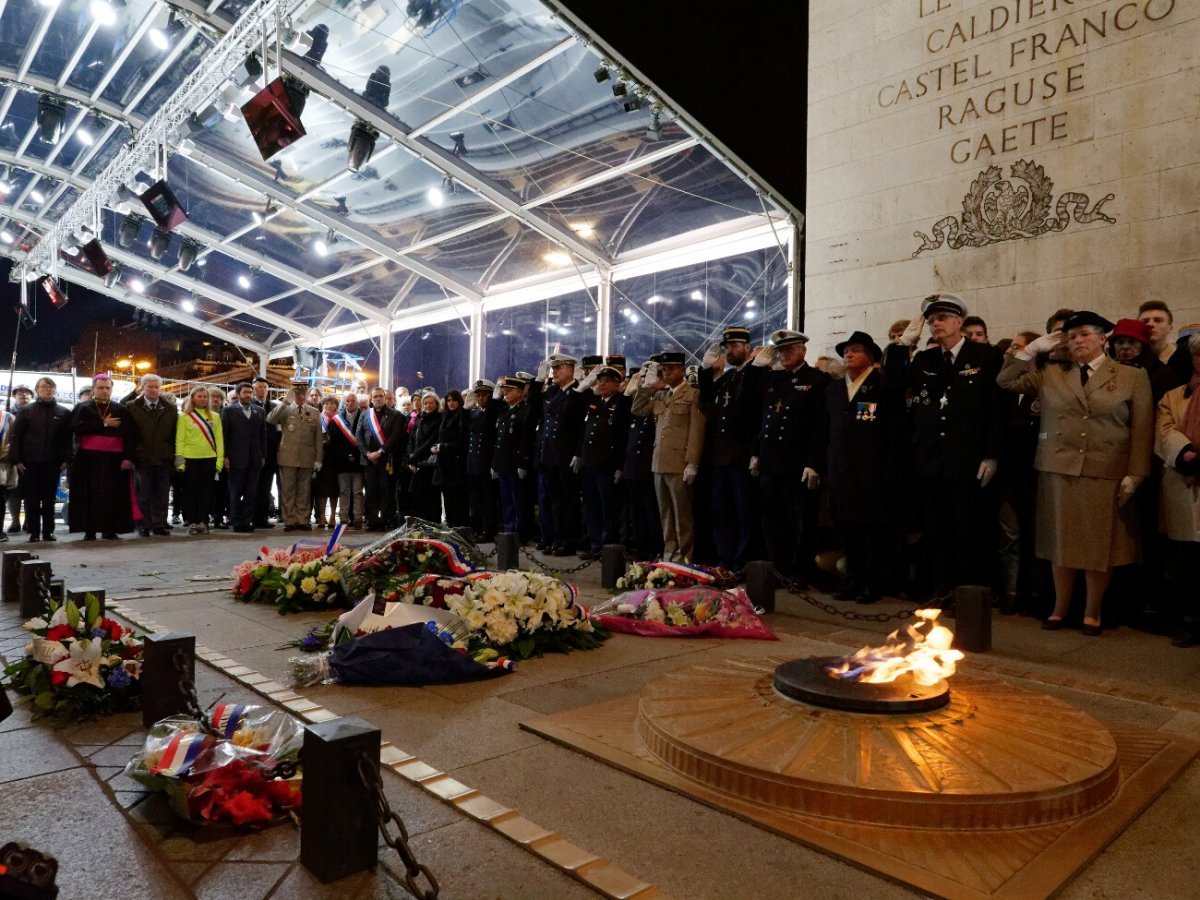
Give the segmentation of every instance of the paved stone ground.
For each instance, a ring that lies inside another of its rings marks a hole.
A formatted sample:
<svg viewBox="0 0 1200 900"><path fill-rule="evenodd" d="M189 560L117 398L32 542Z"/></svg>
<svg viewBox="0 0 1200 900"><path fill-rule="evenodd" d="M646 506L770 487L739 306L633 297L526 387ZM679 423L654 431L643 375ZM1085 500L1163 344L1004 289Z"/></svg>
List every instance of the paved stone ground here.
<svg viewBox="0 0 1200 900"><path fill-rule="evenodd" d="M650 639L616 635L600 650L526 661L511 675L482 683L424 688L313 687L302 693L336 714L359 716L382 729L385 740L674 897L911 896L908 890L545 741L518 726L523 719L630 694L662 673L699 662L738 656L833 654L880 640L891 625L836 619L790 595L780 594L777 613L768 617L781 642ZM64 897L387 897L404 895L388 866L323 888L297 864L298 835L289 825L246 836L200 830L173 820L158 798L146 795L119 770L143 735L135 716L62 730L31 721L21 709L0 730L0 840L12 836L59 855ZM285 684L289 652L275 649L327 616L308 614L281 617L270 608L234 602L225 584L191 579L224 573L261 547L291 543L278 530L247 537L222 534L83 544L68 540L34 547L71 586L102 585L138 618L196 633L198 642ZM1120 628L1094 640L1070 631L1043 633L1031 619L996 618L993 654L971 656L965 665L1061 697L1101 717L1200 738L1200 652L1175 649L1163 638ZM414 849L442 881L444 897L570 897L591 891L475 819L399 778L387 778L389 795L414 835ZM1195 765L1064 891L1064 898L1192 895L1195 831L1188 826L1200 797L1200 766ZM257 699L221 673L199 665L198 682L206 703L218 696ZM0 654L20 648L16 609L0 606ZM586 600L601 597L598 563L573 576ZM110 890L97 871L126 873ZM884 603L870 611L896 611L900 605Z"/></svg>

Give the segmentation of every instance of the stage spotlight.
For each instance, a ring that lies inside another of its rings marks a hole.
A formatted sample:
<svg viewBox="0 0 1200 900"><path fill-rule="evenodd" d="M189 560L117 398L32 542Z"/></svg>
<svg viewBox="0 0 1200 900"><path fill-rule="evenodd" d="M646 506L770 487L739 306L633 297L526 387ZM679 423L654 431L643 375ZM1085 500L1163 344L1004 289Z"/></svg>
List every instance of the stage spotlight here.
<svg viewBox="0 0 1200 900"><path fill-rule="evenodd" d="M239 87L246 88L253 84L263 73L263 67L258 57L258 53L251 53L242 64L238 80Z"/></svg>
<svg viewBox="0 0 1200 900"><path fill-rule="evenodd" d="M654 112L652 116L652 120L645 134L647 140L654 141L658 141L662 139L662 127L659 112Z"/></svg>
<svg viewBox="0 0 1200 900"><path fill-rule="evenodd" d="M319 66L328 47L329 27L323 24L319 24L312 29L308 33L312 40L311 46L305 54L304 59Z"/></svg>
<svg viewBox="0 0 1200 900"><path fill-rule="evenodd" d="M618 82L612 85L611 90L614 96L619 97L625 96L628 90L626 84L623 82Z"/></svg>
<svg viewBox="0 0 1200 900"><path fill-rule="evenodd" d="M465 135L462 131L451 133L449 136L453 142L453 146L451 151L453 155L460 158L466 156L468 152L465 142Z"/></svg>
<svg viewBox="0 0 1200 900"><path fill-rule="evenodd" d="M641 109L644 105L644 101L641 97L633 96L625 100L623 107L626 112L632 112Z"/></svg>
<svg viewBox="0 0 1200 900"><path fill-rule="evenodd" d="M179 249L178 262L180 271L185 272L193 265L200 249L200 245L195 241L189 238L184 238Z"/></svg>
<svg viewBox="0 0 1200 900"><path fill-rule="evenodd" d="M60 139L65 122L66 112L66 106L64 102L55 97L41 95L38 100L36 118L39 138L44 142L54 144Z"/></svg>
<svg viewBox="0 0 1200 900"><path fill-rule="evenodd" d="M160 228L155 228L151 237L149 244L151 258L156 261L161 260L168 248L170 243L171 237L169 233Z"/></svg>
<svg viewBox="0 0 1200 900"><path fill-rule="evenodd" d="M148 33L151 42L159 52L169 49L171 42L183 32L186 27L177 18L176 14L173 10L169 15L166 27L153 29Z"/></svg>
<svg viewBox="0 0 1200 900"><path fill-rule="evenodd" d="M352 126L347 147L347 167L350 172L357 173L370 161L374 151L379 132L369 125L361 120L357 120Z"/></svg>
<svg viewBox="0 0 1200 900"><path fill-rule="evenodd" d="M380 65L369 78L363 92L364 101L383 109L386 109L390 100L391 83L390 78L390 69L385 65Z"/></svg>
<svg viewBox="0 0 1200 900"><path fill-rule="evenodd" d="M29 192L29 198L36 204L41 204L45 202L45 196L41 191L34 189Z"/></svg>
<svg viewBox="0 0 1200 900"><path fill-rule="evenodd" d="M595 82L602 83L610 78L610 74L608 66L602 65L594 71Z"/></svg>
<svg viewBox="0 0 1200 900"><path fill-rule="evenodd" d="M125 248L131 247L137 238L142 224L146 221L144 217L131 213L125 216L119 229L117 237L118 246Z"/></svg>
<svg viewBox="0 0 1200 900"><path fill-rule="evenodd" d="M125 6L124 0L91 0L89 11L98 25L108 27L116 23L118 16L118 8Z"/></svg>
<svg viewBox="0 0 1200 900"><path fill-rule="evenodd" d="M191 299L186 299L181 302L181 308L183 312L191 314L195 312L196 308L195 304Z"/></svg>

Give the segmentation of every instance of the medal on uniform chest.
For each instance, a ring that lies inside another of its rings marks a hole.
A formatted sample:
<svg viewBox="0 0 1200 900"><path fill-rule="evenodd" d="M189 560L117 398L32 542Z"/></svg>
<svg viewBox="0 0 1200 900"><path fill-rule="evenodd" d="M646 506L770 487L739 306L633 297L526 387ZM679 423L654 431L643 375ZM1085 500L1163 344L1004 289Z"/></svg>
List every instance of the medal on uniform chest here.
<svg viewBox="0 0 1200 900"><path fill-rule="evenodd" d="M939 401L939 407L944 410L948 405L949 402L947 394L943 394Z"/></svg>
<svg viewBox="0 0 1200 900"><path fill-rule="evenodd" d="M288 432L294 432L295 430L295 424L293 423L289 423L287 427Z"/></svg>

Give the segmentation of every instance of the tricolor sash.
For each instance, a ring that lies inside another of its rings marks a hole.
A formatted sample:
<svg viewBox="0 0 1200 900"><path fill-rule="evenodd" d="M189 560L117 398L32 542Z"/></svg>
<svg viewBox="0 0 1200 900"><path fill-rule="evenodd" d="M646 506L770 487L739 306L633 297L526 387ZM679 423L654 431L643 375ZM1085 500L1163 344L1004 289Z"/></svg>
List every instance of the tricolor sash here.
<svg viewBox="0 0 1200 900"><path fill-rule="evenodd" d="M188 414L191 420L201 432L207 442L214 453L216 453L215 433L212 424L203 417L199 416L194 410Z"/></svg>
<svg viewBox="0 0 1200 900"><path fill-rule="evenodd" d="M211 721L212 727L223 734L227 739L231 739L241 723L246 707L240 704L222 704L216 704L212 714Z"/></svg>
<svg viewBox="0 0 1200 900"><path fill-rule="evenodd" d="M206 734L197 732L177 732L171 739L158 763L151 767L151 773L177 777L187 774L209 738Z"/></svg>
<svg viewBox="0 0 1200 900"><path fill-rule="evenodd" d="M319 416L319 423L323 434L327 432L327 421L323 413L322 415Z"/></svg>
<svg viewBox="0 0 1200 900"><path fill-rule="evenodd" d="M347 524L343 523L335 527L325 549L325 557L332 555L339 542L341 537L348 528Z"/></svg>
<svg viewBox="0 0 1200 900"><path fill-rule="evenodd" d="M353 432L341 413L337 413L331 421L339 430L350 444L356 448L358 446Z"/></svg>
<svg viewBox="0 0 1200 900"><path fill-rule="evenodd" d="M381 448L384 446L385 442L381 426L375 409L372 406L368 411L368 424L371 431Z"/></svg>

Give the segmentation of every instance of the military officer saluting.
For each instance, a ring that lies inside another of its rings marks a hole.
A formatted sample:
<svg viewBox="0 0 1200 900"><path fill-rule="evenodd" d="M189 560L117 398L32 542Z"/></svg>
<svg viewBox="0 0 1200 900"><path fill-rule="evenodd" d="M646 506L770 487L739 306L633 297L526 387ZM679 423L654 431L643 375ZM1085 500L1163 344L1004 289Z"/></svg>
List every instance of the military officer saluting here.
<svg viewBox="0 0 1200 900"><path fill-rule="evenodd" d="M749 463L760 424L762 389L766 368L751 364L757 352L750 346L750 330L743 327L729 327L724 330L721 343L706 350L697 378L702 408L706 415L709 459L712 469L712 489L711 500L713 535L720 564L735 571L744 567L752 546L757 545L759 517L758 487L749 471ZM724 365L718 369L717 364L723 358Z"/></svg>
<svg viewBox="0 0 1200 900"><path fill-rule="evenodd" d="M602 366L595 373L595 393L586 401L579 453L572 461L572 468L582 476L583 508L589 548L579 554L581 559L598 558L602 545L619 541L621 511L620 484L631 417L631 400L619 391L624 374L614 367Z"/></svg>
<svg viewBox="0 0 1200 900"><path fill-rule="evenodd" d="M291 397L277 405L268 415L267 422L281 427L281 441L278 452L278 464L280 475L282 517L287 531L310 530L311 484L314 473L320 469L323 458L323 436L320 411L305 403L309 387L307 380L295 380Z"/></svg>
<svg viewBox="0 0 1200 900"><path fill-rule="evenodd" d="M767 374L758 410L762 421L755 452L749 463L750 471L759 476L762 496L762 524L769 557L783 575L804 583L810 575L813 534L817 522L819 481L826 450L826 392L829 376L806 363L808 337L801 332L783 329L771 334L770 345L761 349L751 364ZM778 371L769 369L777 358L781 367Z"/></svg>
<svg viewBox="0 0 1200 900"><path fill-rule="evenodd" d="M936 552L930 554L934 591L938 597L963 584L989 584L986 550L993 545L990 529L996 516L989 513L984 490L996 473L1003 435L1004 398L996 382L1003 358L992 346L966 341L961 327L968 310L964 300L952 294L938 293L923 300L921 317L913 319L897 344L888 346L884 362L885 384L905 390L908 403L908 440L912 456L912 471L917 477L924 535ZM934 345L909 358L909 348L916 346L925 323L930 329Z"/></svg>

